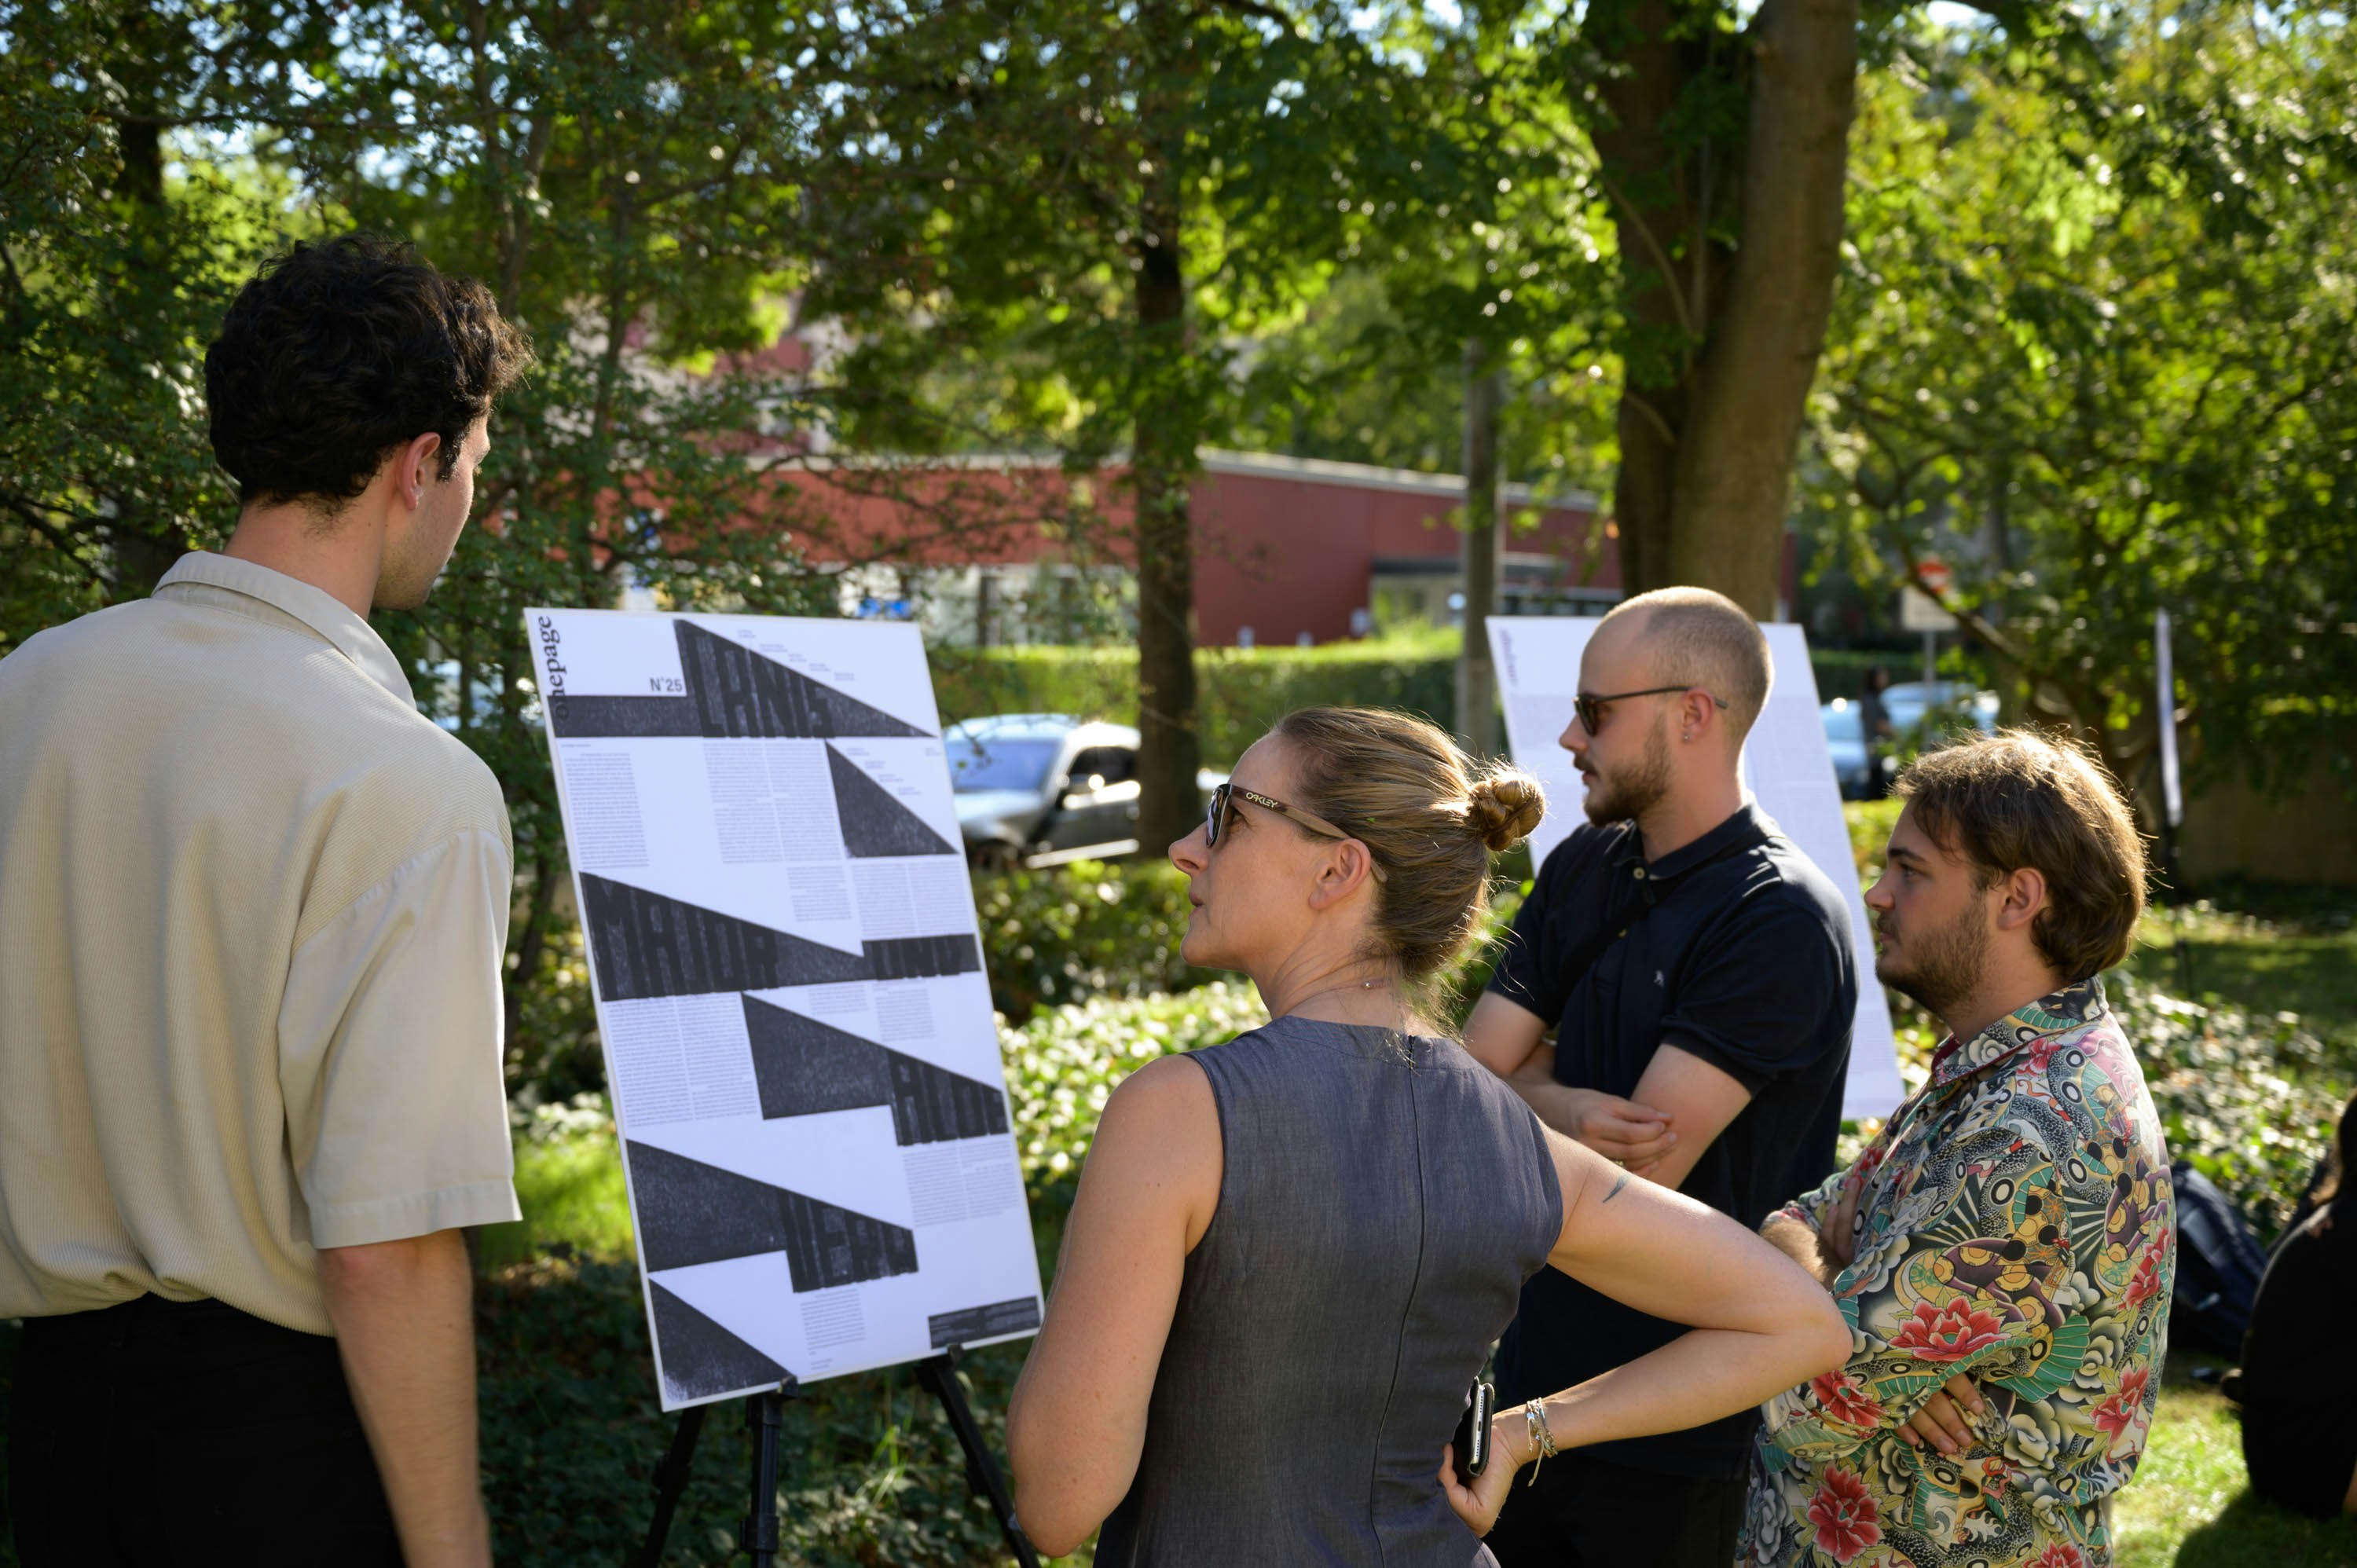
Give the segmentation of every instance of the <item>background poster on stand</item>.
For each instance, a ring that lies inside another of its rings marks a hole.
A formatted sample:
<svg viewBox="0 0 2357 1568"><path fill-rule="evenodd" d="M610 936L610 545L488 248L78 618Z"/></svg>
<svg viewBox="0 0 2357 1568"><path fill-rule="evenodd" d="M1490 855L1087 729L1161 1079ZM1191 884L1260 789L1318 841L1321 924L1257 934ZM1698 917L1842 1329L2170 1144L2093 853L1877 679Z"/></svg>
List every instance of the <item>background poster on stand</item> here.
<svg viewBox="0 0 2357 1568"><path fill-rule="evenodd" d="M1740 768L1746 790L1842 893L1850 911L1859 991L1843 1112L1845 1119L1885 1118L1904 1098L1887 996L1874 977L1875 946L1853 859L1803 632L1796 624L1763 624L1774 671L1770 697L1744 746ZM1547 796L1547 814L1530 840L1534 867L1585 819L1583 781L1558 739L1571 721L1582 654L1599 620L1594 618L1491 616L1487 622L1514 763L1541 780Z"/></svg>
<svg viewBox="0 0 2357 1568"><path fill-rule="evenodd" d="M737 616L533 609L525 614L575 876L665 1411L897 1363L1032 1333L1040 1322L1040 1282L944 747L919 629L912 625Z"/></svg>

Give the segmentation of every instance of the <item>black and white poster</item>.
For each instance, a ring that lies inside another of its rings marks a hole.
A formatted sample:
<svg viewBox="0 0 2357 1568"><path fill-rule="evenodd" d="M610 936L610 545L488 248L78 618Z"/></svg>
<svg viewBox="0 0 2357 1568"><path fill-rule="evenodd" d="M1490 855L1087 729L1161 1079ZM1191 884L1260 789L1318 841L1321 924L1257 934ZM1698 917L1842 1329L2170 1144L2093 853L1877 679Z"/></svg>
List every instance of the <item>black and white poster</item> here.
<svg viewBox="0 0 2357 1568"><path fill-rule="evenodd" d="M1040 1321L1040 1283L938 714L918 628L907 624L533 608L526 614L569 846L666 1410L897 1363L1033 1332Z"/></svg>

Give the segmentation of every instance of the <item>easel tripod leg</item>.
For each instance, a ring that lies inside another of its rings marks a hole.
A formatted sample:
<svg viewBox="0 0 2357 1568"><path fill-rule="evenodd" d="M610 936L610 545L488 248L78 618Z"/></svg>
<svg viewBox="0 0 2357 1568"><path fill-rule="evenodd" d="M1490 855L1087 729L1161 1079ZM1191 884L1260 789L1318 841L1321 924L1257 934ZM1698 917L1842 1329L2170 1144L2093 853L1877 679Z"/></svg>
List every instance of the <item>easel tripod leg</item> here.
<svg viewBox="0 0 2357 1568"><path fill-rule="evenodd" d="M987 1446L955 1372L957 1349L953 1347L944 1354L916 1363L920 1380L939 1398L965 1454L968 1482L976 1496L985 1498L994 1509L1010 1550L1020 1568L1039 1568L1038 1553L1021 1530L1005 1478Z"/></svg>
<svg viewBox="0 0 2357 1568"><path fill-rule="evenodd" d="M778 1388L748 1399L748 1420L753 1434L751 1507L740 1534L740 1549L748 1552L755 1568L774 1568L780 1538L776 1498L784 1402L796 1387L791 1380Z"/></svg>
<svg viewBox="0 0 2357 1568"><path fill-rule="evenodd" d="M631 1559L628 1568L659 1568L677 1505L692 1466L693 1459L707 1408L699 1404L683 1412L670 1445L655 1474L656 1498L647 1534L638 1553Z"/></svg>

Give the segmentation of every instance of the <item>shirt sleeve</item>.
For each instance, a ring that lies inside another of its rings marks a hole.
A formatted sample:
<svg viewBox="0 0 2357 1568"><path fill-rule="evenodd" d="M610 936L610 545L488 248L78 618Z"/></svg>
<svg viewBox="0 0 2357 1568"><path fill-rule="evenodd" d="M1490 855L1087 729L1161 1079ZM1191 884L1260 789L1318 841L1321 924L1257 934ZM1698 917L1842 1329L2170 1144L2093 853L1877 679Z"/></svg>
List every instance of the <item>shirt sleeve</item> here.
<svg viewBox="0 0 2357 1568"><path fill-rule="evenodd" d="M1856 1006L1855 988L1846 983L1840 943L1813 906L1781 901L1764 905L1756 915L1739 914L1695 951L1672 1009L1662 1020L1661 1036L1726 1071L1755 1094L1779 1074L1807 1067L1847 1037L1846 1024Z"/></svg>
<svg viewBox="0 0 2357 1568"><path fill-rule="evenodd" d="M1763 1407L1765 1448L1771 1467L1840 1460L1880 1434L1894 1432L1953 1376L1968 1373L2018 1388L2046 1366L2064 1320L2051 1293L2068 1283L2070 1254L2018 1235L1986 1235L1990 1215L2007 1212L2064 1216L2065 1199L2050 1164L2020 1182L1996 1176L1965 1177L1938 1207L1900 1217L1905 1223L1886 1228L1878 1217L1857 1237L1856 1257L1831 1287L1853 1332L1853 1353L1844 1367L1772 1398ZM1839 1176L1787 1212L1806 1219L1814 1198L1838 1192ZM1819 1227L1829 1202L1813 1212Z"/></svg>
<svg viewBox="0 0 2357 1568"><path fill-rule="evenodd" d="M1487 989L1538 1016L1550 1030L1557 1026L1567 994L1566 977L1555 972L1560 966L1548 963L1550 912L1564 881L1562 861L1577 840L1566 840L1540 868L1530 894L1523 902L1494 963Z"/></svg>
<svg viewBox="0 0 2357 1568"><path fill-rule="evenodd" d="M290 1152L316 1247L354 1246L519 1218L503 1085L502 973L511 884L510 853L495 832L468 829L404 863L312 936L294 954L279 1020L279 1069Z"/></svg>

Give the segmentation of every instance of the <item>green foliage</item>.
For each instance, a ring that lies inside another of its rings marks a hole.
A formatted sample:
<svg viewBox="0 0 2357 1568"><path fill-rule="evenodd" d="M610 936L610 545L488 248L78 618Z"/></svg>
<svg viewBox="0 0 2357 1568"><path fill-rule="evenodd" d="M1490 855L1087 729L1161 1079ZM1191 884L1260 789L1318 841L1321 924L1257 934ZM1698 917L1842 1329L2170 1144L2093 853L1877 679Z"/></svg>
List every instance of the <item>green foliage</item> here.
<svg viewBox="0 0 2357 1568"><path fill-rule="evenodd" d="M1128 998L1184 990L1209 977L1178 957L1189 918L1184 875L1165 860L1142 858L1113 864L1085 861L1038 871L1022 870L976 877L974 888L994 1006L1008 1019L1028 1020L1036 1009L1093 997Z"/></svg>
<svg viewBox="0 0 2357 1568"><path fill-rule="evenodd" d="M2115 972L2106 987L2138 1052L2174 1157L2190 1159L2233 1200L2265 1239L2279 1231L2331 1140L2347 1089L2329 1089L2324 1047L2294 1014L2253 1015L2226 1003L2188 1003Z"/></svg>
<svg viewBox="0 0 2357 1568"><path fill-rule="evenodd" d="M627 1262L547 1257L503 1271L479 1289L477 1306L482 1461L499 1562L547 1568L625 1560L642 1537L653 1496L652 1476L677 1418L661 1414L637 1273ZM786 1561L825 1568L981 1568L1003 1554L992 1517L967 1498L962 1453L937 1404L904 1369L821 1383L787 1404L779 1503ZM666 1563L719 1568L736 1559L733 1535L746 1509L749 1449L740 1406L724 1405L711 1411L675 1522ZM976 1413L996 1450L1004 1454L1004 1409L1023 1347L979 1351L967 1364Z"/></svg>
<svg viewBox="0 0 2357 1568"><path fill-rule="evenodd" d="M2319 748L2349 779L2350 757L2330 740L2357 681L2357 533L2347 527L2357 421L2347 344L2357 332L2349 246L2357 225L2345 105L2357 57L2345 18L2319 13L2267 16L2160 2L2105 15L2102 69L2068 81L2030 73L2013 38L1988 31L1922 32L1863 89L1853 149L1846 265L1813 420L1822 469L1804 503L1847 534L1857 581L1887 588L1927 553L1956 565L1952 602L2028 715L2077 725L2128 779L2153 742L2152 611L2170 609L2189 767L2196 779L2238 770L2264 785L2297 779Z"/></svg>
<svg viewBox="0 0 2357 1568"><path fill-rule="evenodd" d="M1457 637L1446 632L1311 647L1196 650L1203 758L1208 766L1226 768L1280 716L1297 707L1329 703L1400 708L1444 723L1452 709ZM1137 657L1135 650L1028 646L987 649L936 658L934 672L944 721L1005 712L1056 712L1135 724L1137 716Z"/></svg>

